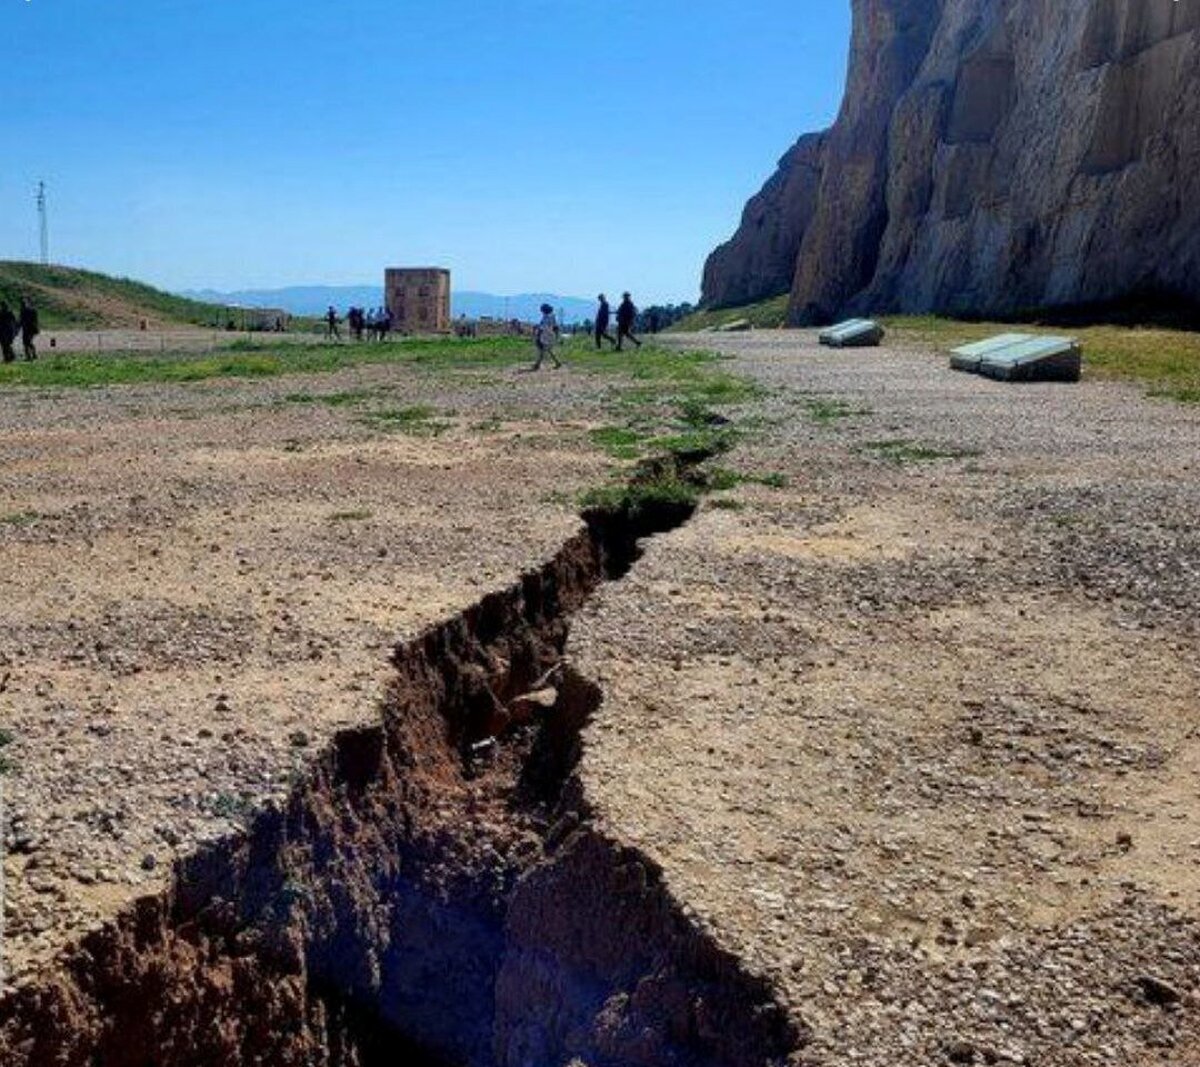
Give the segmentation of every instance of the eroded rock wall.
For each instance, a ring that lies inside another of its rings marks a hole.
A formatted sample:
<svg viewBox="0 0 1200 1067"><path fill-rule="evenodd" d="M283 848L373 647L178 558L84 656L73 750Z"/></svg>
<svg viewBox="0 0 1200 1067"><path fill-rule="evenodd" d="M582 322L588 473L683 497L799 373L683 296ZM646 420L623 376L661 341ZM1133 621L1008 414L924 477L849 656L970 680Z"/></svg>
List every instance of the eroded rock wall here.
<svg viewBox="0 0 1200 1067"><path fill-rule="evenodd" d="M1184 0L857 0L847 94L840 114L811 167L820 174L814 202L793 218L755 230L749 210L735 239L712 256L705 274L705 303L733 303L756 285L764 240L796 239L789 318L795 323L818 322L843 314L887 310L1004 314L1037 308L1119 301L1135 296L1194 303L1200 295L1200 2Z"/></svg>

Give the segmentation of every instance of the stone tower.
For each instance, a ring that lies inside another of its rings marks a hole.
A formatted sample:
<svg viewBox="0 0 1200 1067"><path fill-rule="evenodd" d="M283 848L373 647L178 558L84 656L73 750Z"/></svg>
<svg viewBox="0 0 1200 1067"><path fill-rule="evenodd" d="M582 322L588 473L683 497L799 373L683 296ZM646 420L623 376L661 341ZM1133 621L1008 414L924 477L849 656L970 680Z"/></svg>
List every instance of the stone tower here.
<svg viewBox="0 0 1200 1067"><path fill-rule="evenodd" d="M393 318L393 329L405 333L429 333L448 332L451 327L451 277L449 271L441 268L387 268L385 275L385 298L387 307Z"/></svg>

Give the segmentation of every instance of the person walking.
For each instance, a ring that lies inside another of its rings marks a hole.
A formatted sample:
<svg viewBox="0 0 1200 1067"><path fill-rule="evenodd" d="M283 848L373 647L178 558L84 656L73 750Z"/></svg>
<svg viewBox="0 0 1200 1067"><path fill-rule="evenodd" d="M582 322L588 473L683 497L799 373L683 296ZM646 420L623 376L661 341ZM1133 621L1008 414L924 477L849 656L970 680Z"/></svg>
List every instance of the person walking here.
<svg viewBox="0 0 1200 1067"><path fill-rule="evenodd" d="M611 309L604 293L598 296L599 304L596 315L594 328L595 344L598 351L602 348L601 340L608 340L615 350L618 341L608 332L611 318Z"/></svg>
<svg viewBox="0 0 1200 1067"><path fill-rule="evenodd" d="M331 340L336 338L340 341L341 337L338 325L340 320L334 307L330 306L326 314L325 318L327 330L327 339Z"/></svg>
<svg viewBox="0 0 1200 1067"><path fill-rule="evenodd" d="M618 328L616 350L623 351L623 342L627 338L640 348L642 342L632 333L637 316L637 309L633 303L629 292L624 292L622 301L617 310L617 324Z"/></svg>
<svg viewBox="0 0 1200 1067"><path fill-rule="evenodd" d="M18 316L25 361L34 361L37 357L35 340L40 331L39 317L36 309L22 297Z"/></svg>
<svg viewBox="0 0 1200 1067"><path fill-rule="evenodd" d="M537 360L530 369L535 372L540 369L547 355L552 359L555 369L560 368L562 364L555 351L555 347L558 342L560 334L559 326L552 307L548 304L543 304L540 309L542 314L542 318L535 329L534 336L537 353Z"/></svg>
<svg viewBox="0 0 1200 1067"><path fill-rule="evenodd" d="M12 363L15 359L13 345L19 330L19 324L16 316L6 302L0 301L0 350L4 363Z"/></svg>

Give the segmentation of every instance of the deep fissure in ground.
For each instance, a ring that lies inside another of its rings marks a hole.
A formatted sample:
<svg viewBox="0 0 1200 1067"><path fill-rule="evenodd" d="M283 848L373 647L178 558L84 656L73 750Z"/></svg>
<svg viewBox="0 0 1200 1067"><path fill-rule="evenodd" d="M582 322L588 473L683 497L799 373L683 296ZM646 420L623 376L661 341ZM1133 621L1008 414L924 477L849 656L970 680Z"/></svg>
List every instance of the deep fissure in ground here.
<svg viewBox="0 0 1200 1067"><path fill-rule="evenodd" d="M144 899L70 951L58 969L0 1001L0 1060L8 1067L192 1067L230 1063L276 1067L389 1067L437 1065L666 1064L760 1065L780 1062L802 1042L763 981L751 976L686 917L651 861L596 828L575 772L582 728L603 702L601 691L562 662L570 618L604 580L619 579L638 558L640 540L686 522L695 502L639 496L622 506L585 513L586 526L545 566L396 650L393 676L378 724L339 733L282 805L264 810L243 833L179 862L168 892Z"/></svg>

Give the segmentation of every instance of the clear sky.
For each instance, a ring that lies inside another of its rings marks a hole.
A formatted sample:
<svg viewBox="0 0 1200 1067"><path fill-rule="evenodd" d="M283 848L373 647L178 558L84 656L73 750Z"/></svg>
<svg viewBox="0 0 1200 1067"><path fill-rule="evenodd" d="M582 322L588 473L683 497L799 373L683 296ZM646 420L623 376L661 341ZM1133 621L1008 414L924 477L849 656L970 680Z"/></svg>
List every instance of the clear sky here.
<svg viewBox="0 0 1200 1067"><path fill-rule="evenodd" d="M559 0L0 0L4 132L0 182L0 258L36 259L38 243L33 191L39 177L49 184L52 260L141 278L169 288L361 283L380 278L385 265L440 264L454 269L456 286L497 292L546 291L583 296L630 287L640 301L695 299L704 256L735 227L742 206L798 135L829 123L841 98L849 33L849 0L622 0L593 4Z"/></svg>

